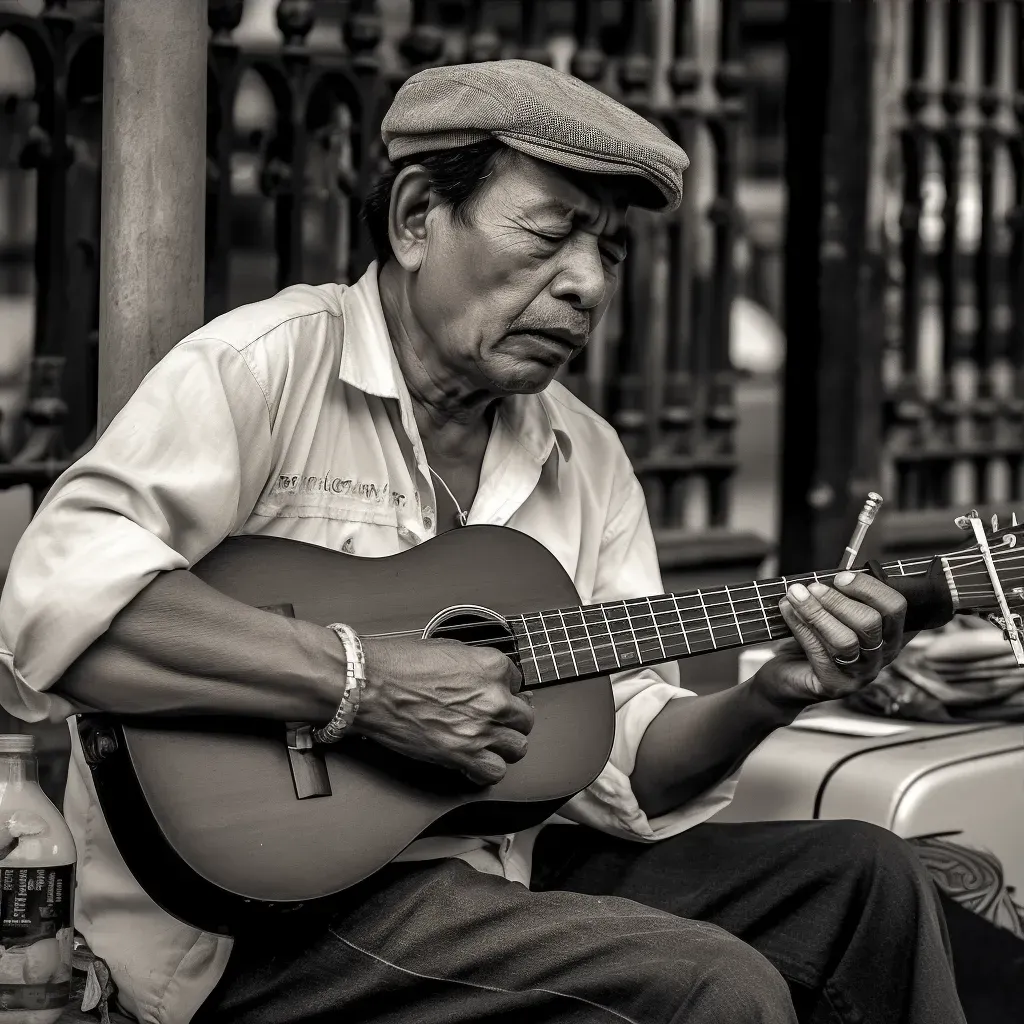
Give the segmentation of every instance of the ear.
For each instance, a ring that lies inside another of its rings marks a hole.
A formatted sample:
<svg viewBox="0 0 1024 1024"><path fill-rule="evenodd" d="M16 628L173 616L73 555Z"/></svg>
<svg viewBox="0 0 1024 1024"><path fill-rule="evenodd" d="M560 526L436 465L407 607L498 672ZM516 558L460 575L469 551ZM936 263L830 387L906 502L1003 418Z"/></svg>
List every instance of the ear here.
<svg viewBox="0 0 1024 1024"><path fill-rule="evenodd" d="M392 188L388 223L390 243L399 266L408 271L418 270L424 255L427 235L427 215L436 204L436 198L431 191L428 173L421 165L414 164L403 169L397 176Z"/></svg>

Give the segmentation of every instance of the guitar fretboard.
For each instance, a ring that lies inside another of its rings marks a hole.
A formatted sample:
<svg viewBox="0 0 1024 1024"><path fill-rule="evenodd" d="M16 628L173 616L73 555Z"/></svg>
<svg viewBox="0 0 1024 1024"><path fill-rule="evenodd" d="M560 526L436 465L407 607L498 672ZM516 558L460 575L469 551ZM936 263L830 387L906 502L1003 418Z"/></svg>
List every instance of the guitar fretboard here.
<svg viewBox="0 0 1024 1024"><path fill-rule="evenodd" d="M777 578L741 585L537 612L510 619L526 687L594 676L736 647L772 641L789 635L789 630L777 605L793 583L833 583L836 572ZM927 570L928 562L896 562L884 566L889 575L914 575Z"/></svg>

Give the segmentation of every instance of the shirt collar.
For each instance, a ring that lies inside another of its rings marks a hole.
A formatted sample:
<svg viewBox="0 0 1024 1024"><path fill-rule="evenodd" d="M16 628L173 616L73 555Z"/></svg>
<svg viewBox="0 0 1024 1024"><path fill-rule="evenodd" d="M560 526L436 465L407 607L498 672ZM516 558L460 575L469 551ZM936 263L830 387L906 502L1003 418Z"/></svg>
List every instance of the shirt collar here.
<svg viewBox="0 0 1024 1024"><path fill-rule="evenodd" d="M378 264L375 260L356 283L345 290L342 300L345 337L338 376L343 382L364 392L382 398L400 399L404 386L383 313L378 284ZM540 463L545 462L556 449L565 462L571 457L572 445L566 432L554 426L543 395L513 395L499 402L499 412L508 428L525 450Z"/></svg>

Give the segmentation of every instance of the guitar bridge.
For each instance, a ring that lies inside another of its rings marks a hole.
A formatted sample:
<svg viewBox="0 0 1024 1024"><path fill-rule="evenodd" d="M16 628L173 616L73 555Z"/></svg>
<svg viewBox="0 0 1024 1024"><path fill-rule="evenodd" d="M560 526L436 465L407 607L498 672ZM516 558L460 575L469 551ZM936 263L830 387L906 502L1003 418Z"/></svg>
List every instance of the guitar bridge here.
<svg viewBox="0 0 1024 1024"><path fill-rule="evenodd" d="M296 798L304 799L333 795L325 760L322 752L315 748L311 735L313 726L302 722L285 722L285 740ZM263 606L259 609L294 619L294 608L290 603L268 606Z"/></svg>

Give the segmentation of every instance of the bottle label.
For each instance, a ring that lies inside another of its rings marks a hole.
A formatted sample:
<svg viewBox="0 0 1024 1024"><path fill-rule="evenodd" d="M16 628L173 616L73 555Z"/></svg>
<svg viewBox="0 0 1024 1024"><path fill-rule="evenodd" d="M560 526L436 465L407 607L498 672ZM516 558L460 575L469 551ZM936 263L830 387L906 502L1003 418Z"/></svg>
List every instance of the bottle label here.
<svg viewBox="0 0 1024 1024"><path fill-rule="evenodd" d="M73 864L56 867L0 867L0 1010L61 1008L70 1001L73 938L72 909L75 869Z"/></svg>

